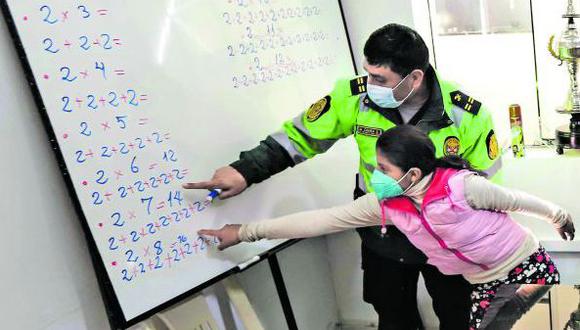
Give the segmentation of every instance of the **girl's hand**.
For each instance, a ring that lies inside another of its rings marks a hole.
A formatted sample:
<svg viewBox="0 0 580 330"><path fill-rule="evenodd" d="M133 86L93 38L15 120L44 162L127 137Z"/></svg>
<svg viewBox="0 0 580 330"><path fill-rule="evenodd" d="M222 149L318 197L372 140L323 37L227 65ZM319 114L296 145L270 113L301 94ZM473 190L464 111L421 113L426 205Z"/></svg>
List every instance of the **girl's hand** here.
<svg viewBox="0 0 580 330"><path fill-rule="evenodd" d="M571 216L568 215L567 220L564 226L561 227L556 229L560 235L564 240L568 240L568 237L570 241L574 239L575 234L575 230L573 220L572 222Z"/></svg>
<svg viewBox="0 0 580 330"><path fill-rule="evenodd" d="M221 242L218 246L218 250L222 250L238 244L242 241L240 241L238 233L241 226L240 224L229 224L224 226L220 230L203 229L198 231L198 235L207 235L216 237Z"/></svg>

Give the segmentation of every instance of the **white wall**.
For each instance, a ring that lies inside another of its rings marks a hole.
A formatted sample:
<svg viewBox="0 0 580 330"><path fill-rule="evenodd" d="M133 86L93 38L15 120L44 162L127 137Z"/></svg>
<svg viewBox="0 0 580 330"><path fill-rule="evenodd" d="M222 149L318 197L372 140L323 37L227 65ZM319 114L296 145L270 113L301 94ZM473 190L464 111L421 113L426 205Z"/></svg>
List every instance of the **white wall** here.
<svg viewBox="0 0 580 330"><path fill-rule="evenodd" d="M278 254L280 265L290 300L297 323L298 329L332 329L332 326L338 322L338 311L327 250L325 238L315 238L302 241ZM286 329L285 321L267 262L265 262L255 268L236 276L245 290L251 303L256 310L265 329Z"/></svg>
<svg viewBox="0 0 580 330"><path fill-rule="evenodd" d="M578 187L580 187L580 178L576 175L580 165L580 151L567 150L564 155L557 155L554 147L528 148L526 159L515 159L505 156L504 171L504 185L519 189L553 202L565 208L573 217L576 227L580 227L580 205L578 201ZM561 273L561 283L566 284L580 284L580 269L577 264L580 257L580 241L564 242L551 225L545 221L517 214L513 216L522 224L531 229L554 259Z"/></svg>
<svg viewBox="0 0 580 330"><path fill-rule="evenodd" d="M413 21L412 10L410 1L380 0L341 0L342 3L351 43L353 47L353 51L355 60L359 74L365 73L362 67L364 44L368 36L377 29L389 23L398 23L413 27Z"/></svg>
<svg viewBox="0 0 580 330"><path fill-rule="evenodd" d="M532 33L518 33L467 35L440 35L434 31L433 45L429 45L432 55L434 52L438 71L444 79L456 82L463 91L483 103L492 114L498 139L502 146L509 146L511 142L508 109L510 104L518 103L521 107L522 112L525 142L531 145L539 140L540 136L537 99L533 40ZM439 25L439 17L434 9L435 2L431 2L431 9L427 5L427 0L413 0L413 6L414 18L419 32L430 39L431 33L429 21L429 10L435 31ZM531 23L531 18L527 16L527 21Z"/></svg>
<svg viewBox="0 0 580 330"><path fill-rule="evenodd" d="M536 92L532 37L531 33L521 33L519 34L498 34L458 36L435 36L435 45L438 69L439 73L446 79L457 82L466 93L485 104L492 115L498 140L502 146L509 146L511 142L508 105L516 103L521 106L522 112L525 143L533 144L539 137L538 110Z"/></svg>

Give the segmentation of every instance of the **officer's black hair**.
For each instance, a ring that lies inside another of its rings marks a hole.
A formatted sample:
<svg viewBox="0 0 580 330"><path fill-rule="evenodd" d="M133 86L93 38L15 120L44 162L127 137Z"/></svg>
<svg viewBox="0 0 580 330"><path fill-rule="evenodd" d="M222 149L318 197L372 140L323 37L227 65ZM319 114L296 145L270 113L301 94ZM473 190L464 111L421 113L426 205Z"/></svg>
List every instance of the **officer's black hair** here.
<svg viewBox="0 0 580 330"><path fill-rule="evenodd" d="M393 23L384 26L373 32L365 43L364 50L364 54L368 64L376 66L387 66L393 71L403 77L407 75L417 68L425 73L429 66L429 51L424 41L418 33L410 28L402 25Z"/></svg>
<svg viewBox="0 0 580 330"><path fill-rule="evenodd" d="M381 152L392 164L400 168L403 172L407 172L411 168L415 167L421 169L423 175L427 175L433 172L437 168L467 169L482 174L472 168L469 162L458 156L451 155L440 158L436 158L435 147L430 138L424 133L412 125L401 125L385 131L377 141L377 152Z"/></svg>

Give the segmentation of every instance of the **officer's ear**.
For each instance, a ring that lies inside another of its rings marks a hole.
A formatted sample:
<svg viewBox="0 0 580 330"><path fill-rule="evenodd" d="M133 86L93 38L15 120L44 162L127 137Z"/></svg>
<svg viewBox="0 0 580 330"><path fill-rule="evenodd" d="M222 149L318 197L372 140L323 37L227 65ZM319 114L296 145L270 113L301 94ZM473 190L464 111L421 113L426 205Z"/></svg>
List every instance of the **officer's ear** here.
<svg viewBox="0 0 580 330"><path fill-rule="evenodd" d="M412 86L415 90L419 88L423 81L425 75L423 71L418 69L415 69L409 74L412 81Z"/></svg>

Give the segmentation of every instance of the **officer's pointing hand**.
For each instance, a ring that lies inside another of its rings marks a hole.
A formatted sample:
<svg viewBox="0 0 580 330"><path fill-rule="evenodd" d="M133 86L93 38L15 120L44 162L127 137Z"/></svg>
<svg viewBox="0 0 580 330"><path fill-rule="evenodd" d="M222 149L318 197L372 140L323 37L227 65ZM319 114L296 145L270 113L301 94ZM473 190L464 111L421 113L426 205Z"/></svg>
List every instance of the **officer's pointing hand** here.
<svg viewBox="0 0 580 330"><path fill-rule="evenodd" d="M211 180L207 181L187 183L183 184L183 189L223 189L219 197L221 199L226 199L237 195L244 191L247 187L247 183L245 179L237 170L230 166L225 166L216 170Z"/></svg>

